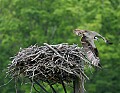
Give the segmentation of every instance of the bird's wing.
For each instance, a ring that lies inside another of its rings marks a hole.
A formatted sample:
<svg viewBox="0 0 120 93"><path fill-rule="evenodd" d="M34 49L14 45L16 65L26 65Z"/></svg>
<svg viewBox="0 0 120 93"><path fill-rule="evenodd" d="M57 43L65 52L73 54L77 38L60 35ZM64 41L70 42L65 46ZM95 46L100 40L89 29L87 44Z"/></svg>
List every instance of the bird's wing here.
<svg viewBox="0 0 120 93"><path fill-rule="evenodd" d="M87 40L85 36L84 35L81 39L81 42L83 46L84 50L89 61L92 62L93 65L96 66L101 67L100 62L99 56L98 55L98 51L96 47L93 47L92 43L91 42Z"/></svg>

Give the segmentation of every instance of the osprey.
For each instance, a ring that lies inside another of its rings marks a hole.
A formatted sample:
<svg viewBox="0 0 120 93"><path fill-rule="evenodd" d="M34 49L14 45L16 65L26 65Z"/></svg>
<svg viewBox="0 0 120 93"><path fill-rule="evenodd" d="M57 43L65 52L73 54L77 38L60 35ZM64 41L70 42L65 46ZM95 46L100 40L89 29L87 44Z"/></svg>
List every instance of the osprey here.
<svg viewBox="0 0 120 93"><path fill-rule="evenodd" d="M99 58L98 51L94 43L94 40L98 40L98 37L100 37L106 42L104 43L111 44L106 38L102 36L98 33L93 31L89 31L85 30L76 29L73 31L76 35L81 36L82 36L81 41L81 43L83 47L83 49L89 61L92 62L91 64L97 67L100 67L101 69L100 59Z"/></svg>

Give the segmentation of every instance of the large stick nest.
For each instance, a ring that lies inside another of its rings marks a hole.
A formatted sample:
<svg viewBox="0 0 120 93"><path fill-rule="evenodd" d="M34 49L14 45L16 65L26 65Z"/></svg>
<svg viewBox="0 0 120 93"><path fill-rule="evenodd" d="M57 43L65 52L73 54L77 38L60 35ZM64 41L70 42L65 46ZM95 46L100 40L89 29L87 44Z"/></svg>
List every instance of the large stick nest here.
<svg viewBox="0 0 120 93"><path fill-rule="evenodd" d="M13 78L20 77L21 75L25 77L26 78L37 80L40 80L46 82L48 81L53 83L53 84L57 83L61 83L60 81L62 77L62 81L67 82L67 83L72 81L75 78L73 77L86 78L88 77L84 74L83 67L84 69L84 63L86 63L86 61L89 65L89 62L85 56L84 50L76 45L61 44L55 45L49 45L45 43L44 42L44 46L40 46L40 47L37 45L31 46L27 48L21 49L20 50L13 58L12 62L11 63L8 67L9 76L10 74Z"/></svg>

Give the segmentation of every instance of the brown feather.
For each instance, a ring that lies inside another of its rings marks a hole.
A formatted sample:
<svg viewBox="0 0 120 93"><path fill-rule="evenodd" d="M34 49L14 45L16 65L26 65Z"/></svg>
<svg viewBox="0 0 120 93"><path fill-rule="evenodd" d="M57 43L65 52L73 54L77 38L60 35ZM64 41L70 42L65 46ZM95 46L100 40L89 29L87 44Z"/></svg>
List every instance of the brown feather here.
<svg viewBox="0 0 120 93"><path fill-rule="evenodd" d="M98 57L98 52L97 48L91 47L93 46L89 43L88 39L87 41L85 36L84 35L81 39L81 42L85 52L86 52L86 55L90 61L91 61L94 66L96 66L101 67L100 62L99 55Z"/></svg>

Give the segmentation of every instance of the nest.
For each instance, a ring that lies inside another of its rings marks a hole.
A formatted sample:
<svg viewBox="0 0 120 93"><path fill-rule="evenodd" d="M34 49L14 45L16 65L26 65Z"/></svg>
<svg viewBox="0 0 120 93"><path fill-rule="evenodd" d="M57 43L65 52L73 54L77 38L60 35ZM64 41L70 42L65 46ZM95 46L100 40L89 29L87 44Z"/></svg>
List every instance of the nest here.
<svg viewBox="0 0 120 93"><path fill-rule="evenodd" d="M84 52L81 48L76 45L61 44L55 45L49 45L46 43L44 43L44 46L42 46L34 45L27 48L22 49L14 56L12 61L10 65L9 63L8 70L8 72L10 76L14 78L19 77L22 75L23 77L36 80L40 80L46 82L51 82L52 84L61 83L61 80L68 83L75 79L73 78L75 77L84 78L88 78L85 74L83 70L84 66L84 63L86 63L90 64L86 57Z"/></svg>

